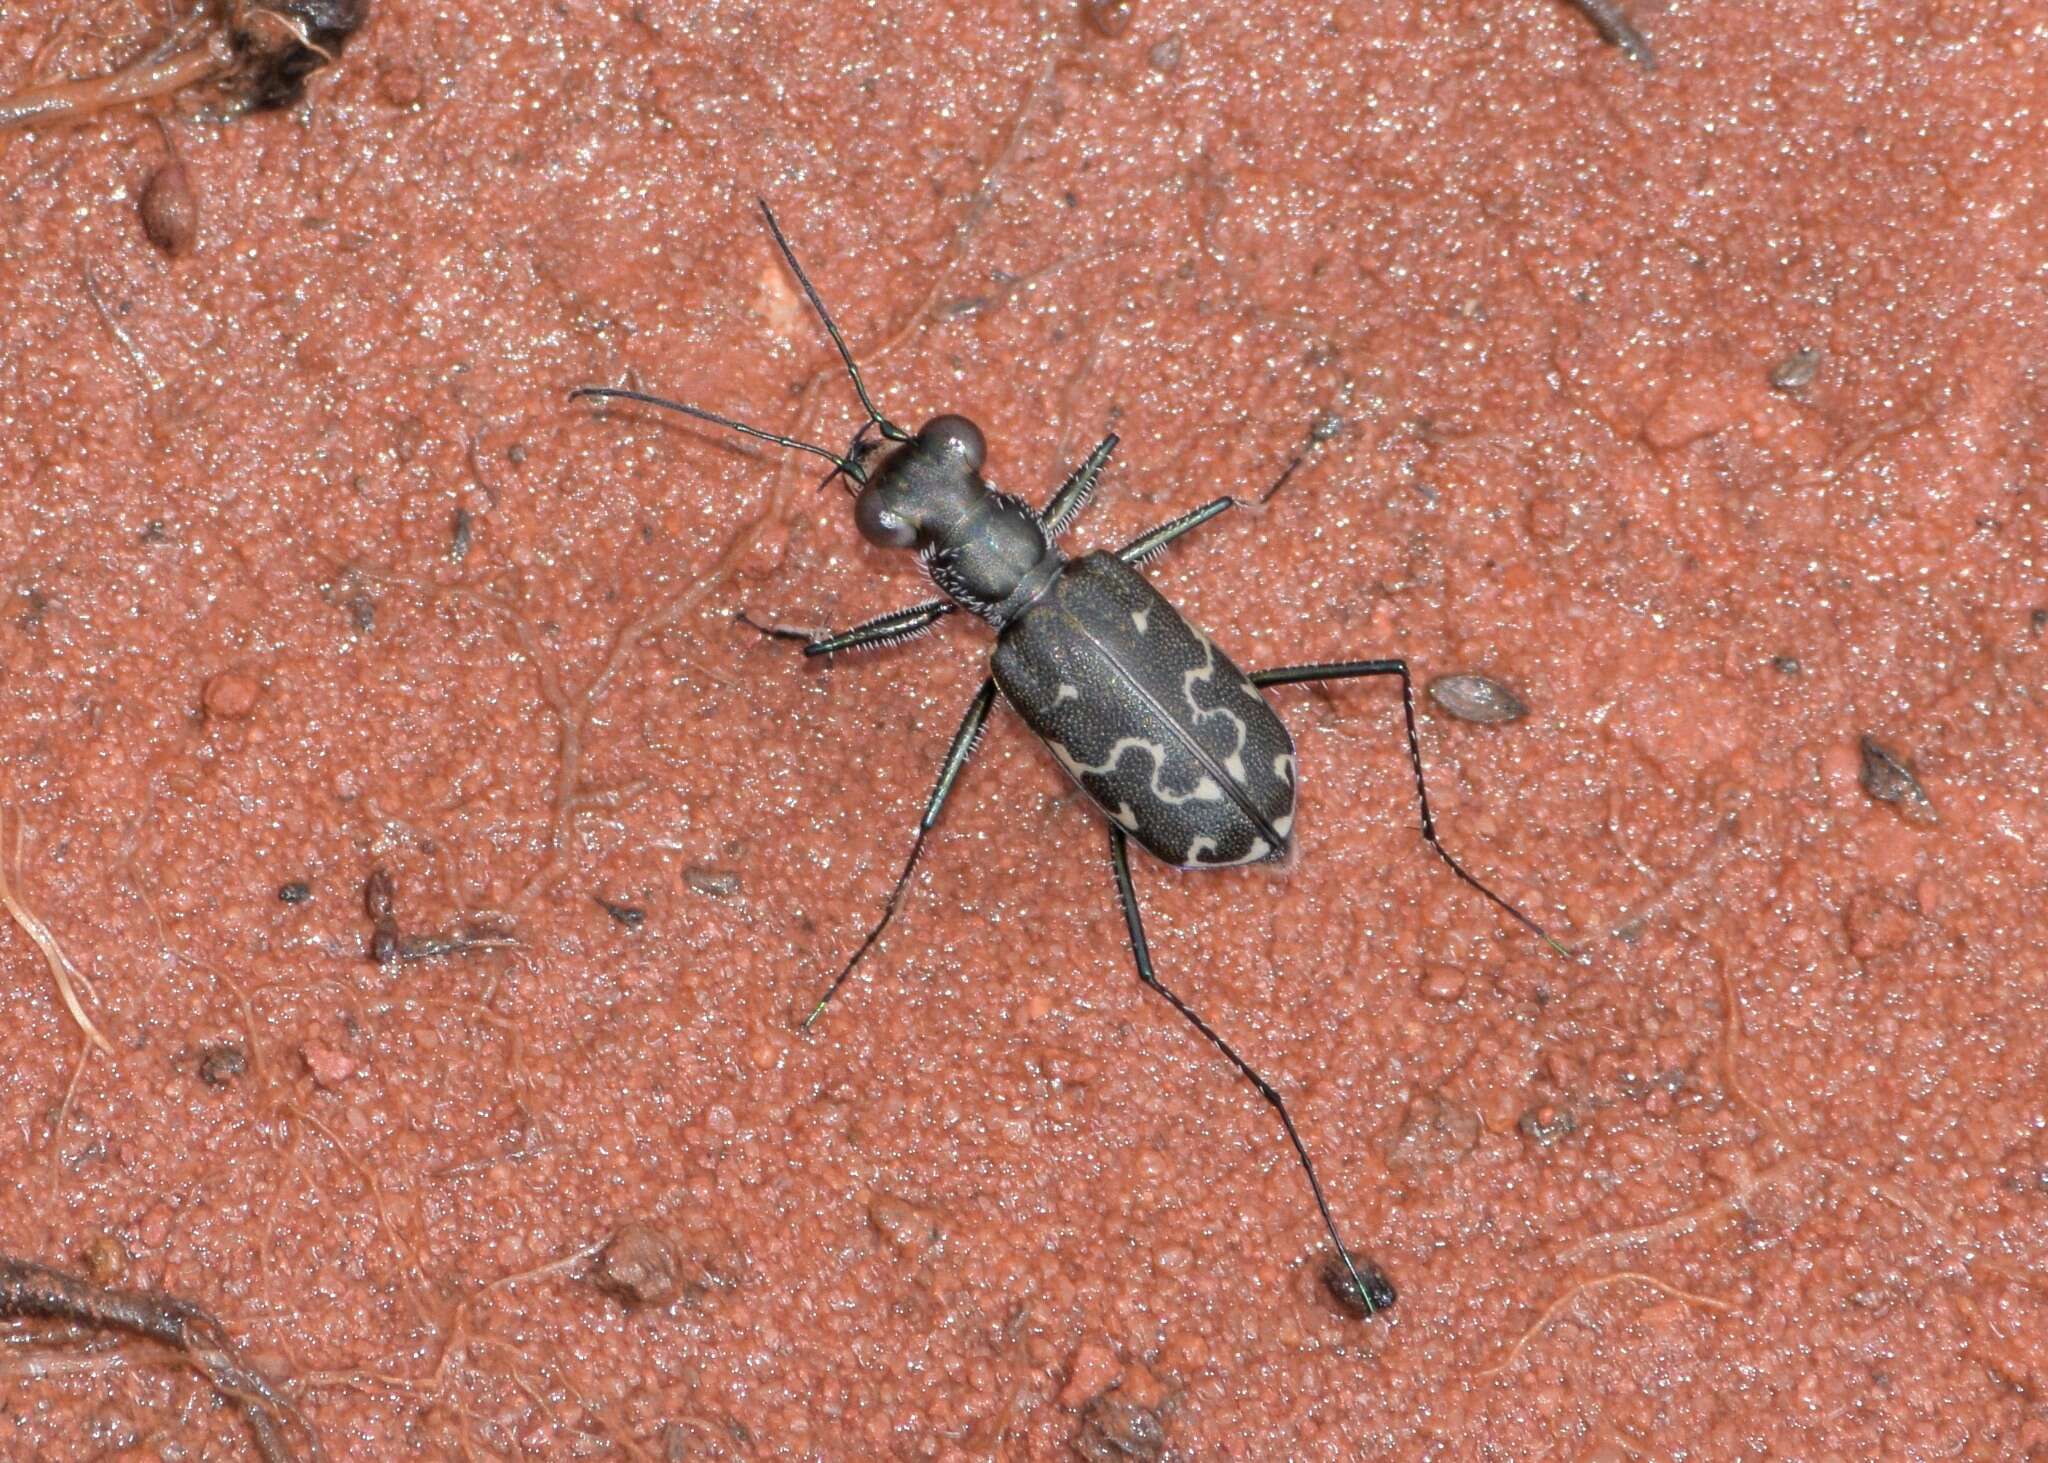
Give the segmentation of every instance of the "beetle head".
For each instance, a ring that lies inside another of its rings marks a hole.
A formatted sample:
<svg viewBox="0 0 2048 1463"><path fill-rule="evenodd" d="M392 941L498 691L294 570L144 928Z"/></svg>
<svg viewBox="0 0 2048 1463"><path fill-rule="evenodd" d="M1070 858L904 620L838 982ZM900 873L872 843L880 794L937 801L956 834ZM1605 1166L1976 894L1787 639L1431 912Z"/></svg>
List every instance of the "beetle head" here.
<svg viewBox="0 0 2048 1463"><path fill-rule="evenodd" d="M916 434L901 442L857 444L856 452L882 454L857 494L854 519L862 536L879 547L910 548L935 525L959 514L966 501L988 489L980 473L986 454L986 441L978 426L963 416L948 414L929 419Z"/></svg>

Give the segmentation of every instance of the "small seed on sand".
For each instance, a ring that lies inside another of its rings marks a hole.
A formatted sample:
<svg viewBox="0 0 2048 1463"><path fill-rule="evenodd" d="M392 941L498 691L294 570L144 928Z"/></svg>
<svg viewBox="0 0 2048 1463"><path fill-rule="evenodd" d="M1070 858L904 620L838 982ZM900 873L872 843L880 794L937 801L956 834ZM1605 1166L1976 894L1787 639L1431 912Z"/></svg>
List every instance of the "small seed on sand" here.
<svg viewBox="0 0 2048 1463"><path fill-rule="evenodd" d="M1492 678L1474 673L1461 673L1436 677L1427 686L1429 697L1445 713L1457 719L1478 724L1499 724L1520 720L1528 715L1528 707L1513 691Z"/></svg>
<svg viewBox="0 0 2048 1463"><path fill-rule="evenodd" d="M155 246L173 258L181 258L191 253L196 244L199 224L198 202L188 170L182 162L173 160L158 167L145 183L137 203L145 234Z"/></svg>

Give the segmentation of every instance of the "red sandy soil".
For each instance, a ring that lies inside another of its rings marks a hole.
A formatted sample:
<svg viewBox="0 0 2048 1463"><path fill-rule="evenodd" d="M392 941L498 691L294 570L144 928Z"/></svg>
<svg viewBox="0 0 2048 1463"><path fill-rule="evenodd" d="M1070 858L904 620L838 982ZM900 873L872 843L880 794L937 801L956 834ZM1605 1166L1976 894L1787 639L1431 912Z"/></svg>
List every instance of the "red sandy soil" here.
<svg viewBox="0 0 2048 1463"><path fill-rule="evenodd" d="M113 1056L90 1054L36 946L5 922L2 1253L177 1293L208 1308L340 1458L1920 1457L2048 1452L2048 656L2041 517L2048 464L2048 100L2041 5L1637 4L1660 65L1631 66L1561 4L1137 5L1113 38L1066 6L476 4L385 4L300 109L224 123L192 103L167 117L199 206L192 251L171 259L145 237L137 202L167 143L140 111L0 139L0 785L15 892L70 955ZM1305 767L1300 861L1288 874L1137 871L1160 969L1290 1094L1346 1229L1402 1289L1392 1314L1349 1321L1319 1291L1325 1240L1269 1112L1132 975L1097 828L1014 718L1000 715L890 936L807 1039L792 1029L879 909L988 640L960 616L914 647L820 666L732 624L733 614L840 627L925 594L913 564L866 547L812 465L648 413L569 404L572 385L636 383L838 445L857 409L752 211L770 196L895 416L965 410L987 427L998 481L1038 496L1108 427L1125 441L1080 541L1109 544L1219 493L1261 488L1321 421L1340 425L1263 516L1229 515L1161 560L1152 577L1244 665L1379 654L1500 679L1532 712L1501 727L1423 717L1447 841L1580 952L1561 961L1448 877L1419 843L1391 687L1282 691ZM39 1327L6 1348L0 1457L226 1459L250 1450L241 1416L166 1351ZM146 48L171 22L155 5L0 12L0 85L85 73ZM362 886L383 866L405 936L508 931L515 945L375 966ZM1928 803L1870 795L1863 738L1911 765ZM1798 349L1818 353L1807 385L1769 381Z"/></svg>

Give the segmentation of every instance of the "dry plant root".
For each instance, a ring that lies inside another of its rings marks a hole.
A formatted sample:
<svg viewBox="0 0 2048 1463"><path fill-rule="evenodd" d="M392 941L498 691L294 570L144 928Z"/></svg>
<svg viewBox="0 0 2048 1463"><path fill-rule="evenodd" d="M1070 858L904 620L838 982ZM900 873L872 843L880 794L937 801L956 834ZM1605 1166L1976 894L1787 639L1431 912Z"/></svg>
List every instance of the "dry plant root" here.
<svg viewBox="0 0 2048 1463"><path fill-rule="evenodd" d="M1623 1282L1631 1282L1649 1287L1672 1299L1720 1313L1732 1313L1738 1309L1732 1302L1680 1289L1652 1275L1639 1271L1619 1271L1580 1281L1550 1303L1510 1347L1498 1362L1470 1373L1474 1379L1488 1378L1504 1372L1518 1361L1531 1342L1544 1332L1560 1312L1586 1294Z"/></svg>
<svg viewBox="0 0 2048 1463"><path fill-rule="evenodd" d="M212 85L233 105L249 110L287 108L301 99L307 77L337 60L344 43L368 18L370 0L221 0L204 37L188 45L178 36L125 67L102 76L35 85L0 100L0 131L76 121L119 106L165 98L195 86Z"/></svg>
<svg viewBox="0 0 2048 1463"><path fill-rule="evenodd" d="M288 1417L307 1434L312 1458L322 1456L317 1437L299 1411L277 1393L270 1381L240 1359L219 1322L198 1306L170 1295L104 1287L39 1264L0 1258L0 1319L51 1320L139 1335L181 1351L222 1396L243 1410L260 1456L267 1463L292 1463L301 1456L290 1444L284 1424Z"/></svg>
<svg viewBox="0 0 2048 1463"><path fill-rule="evenodd" d="M69 958L43 921L22 900L9 873L10 860L14 865L13 875L19 874L21 824L17 821L15 846L11 861L5 848L6 808L0 805L0 904L42 952L66 1009L87 1038L104 1056L113 1057L113 1047L86 1011L79 994L81 989L90 997L90 984Z"/></svg>

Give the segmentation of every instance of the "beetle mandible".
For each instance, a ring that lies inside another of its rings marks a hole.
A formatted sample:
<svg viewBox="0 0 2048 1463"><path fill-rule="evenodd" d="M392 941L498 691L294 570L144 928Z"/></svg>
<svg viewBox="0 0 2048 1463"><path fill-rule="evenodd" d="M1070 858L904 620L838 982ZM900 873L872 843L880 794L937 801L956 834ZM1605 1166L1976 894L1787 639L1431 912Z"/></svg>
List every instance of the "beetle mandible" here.
<svg viewBox="0 0 2048 1463"><path fill-rule="evenodd" d="M1246 674L1146 581L1137 568L1178 538L1245 501L1226 495L1159 525L1118 549L1069 558L1057 545L1087 504L1119 438L1107 434L1041 509L993 487L982 473L988 449L980 428L960 414L935 415L912 434L881 413L864 384L851 352L765 201L759 203L767 228L841 357L867 418L845 455L700 408L626 388L580 387L571 397L621 399L651 405L829 460L852 492L857 530L876 546L912 550L942 596L823 637L803 637L807 657L902 643L962 608L984 620L997 635L991 666L951 740L905 864L880 917L800 1026L807 1032L889 925L948 797L971 757L1000 693L1105 818L1111 867L1139 979L1196 1028L1272 1106L1301 1165L1338 1260L1332 1292L1365 1317L1394 1304L1395 1290L1377 1265L1352 1253L1339 1234L1314 1163L1278 1090L1154 972L1130 870L1131 839L1170 867L1195 870L1286 860L1292 852L1298 771L1292 738L1263 692L1286 684L1383 676L1398 677L1424 839L1452 873L1558 952L1570 956L1540 925L1467 872L1438 839L1424 780L1410 671L1401 658L1281 666Z"/></svg>

